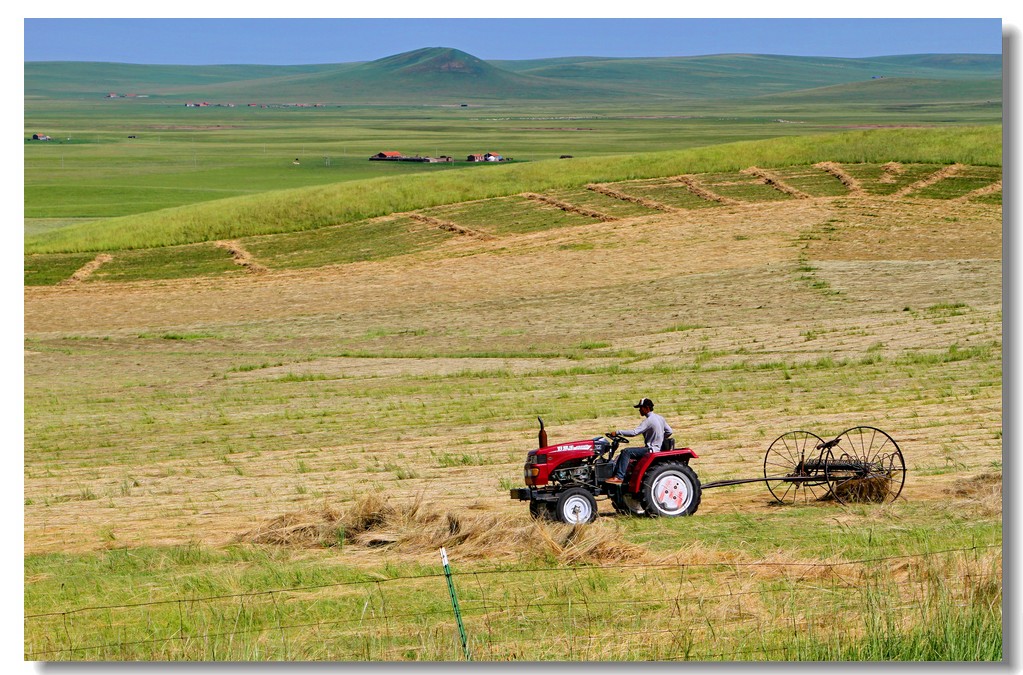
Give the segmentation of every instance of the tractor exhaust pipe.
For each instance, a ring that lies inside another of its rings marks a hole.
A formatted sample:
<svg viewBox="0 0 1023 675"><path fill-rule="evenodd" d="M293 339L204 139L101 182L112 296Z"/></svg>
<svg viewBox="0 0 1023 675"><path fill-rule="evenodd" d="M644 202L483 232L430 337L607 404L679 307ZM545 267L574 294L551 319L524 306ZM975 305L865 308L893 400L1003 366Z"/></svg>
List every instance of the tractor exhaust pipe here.
<svg viewBox="0 0 1023 675"><path fill-rule="evenodd" d="M544 427L544 423L542 419L538 416L537 418L539 422L540 426L538 437L538 448L543 448L548 446L548 439L547 434Z"/></svg>

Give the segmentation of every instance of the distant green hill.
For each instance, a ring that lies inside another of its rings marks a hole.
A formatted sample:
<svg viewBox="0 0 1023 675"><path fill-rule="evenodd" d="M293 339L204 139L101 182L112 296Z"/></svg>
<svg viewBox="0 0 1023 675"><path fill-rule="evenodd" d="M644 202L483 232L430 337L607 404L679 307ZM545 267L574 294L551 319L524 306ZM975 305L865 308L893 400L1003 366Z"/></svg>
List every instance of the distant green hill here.
<svg viewBox="0 0 1023 675"><path fill-rule="evenodd" d="M104 95L108 93L148 95L168 94L208 87L235 86L240 82L259 82L259 87L268 86L276 79L300 75L305 76L327 70L347 69L353 66L323 65L293 66L230 65L202 66L148 65L97 62L25 62L25 96L47 96L55 98Z"/></svg>
<svg viewBox="0 0 1023 675"><path fill-rule="evenodd" d="M277 66L244 65L184 66L64 62L25 62L25 97L75 98L104 95L110 92L147 95L156 100L188 98L340 103L455 103L492 100L592 101L609 100L698 100L753 97L863 82L882 77L890 79L987 81L986 88L1001 78L1001 55L943 54L847 59L741 54L660 58L611 58L589 57L487 62L459 50L439 47L414 50L366 63ZM905 92L912 95L926 86L922 84Z"/></svg>
<svg viewBox="0 0 1023 675"><path fill-rule="evenodd" d="M1001 101L1002 83L1000 79L949 79L933 80L914 78L885 78L768 95L755 99L759 103L775 102L780 103L798 102L802 104L815 104L866 103L875 104L914 102L918 104L927 103L969 101Z"/></svg>

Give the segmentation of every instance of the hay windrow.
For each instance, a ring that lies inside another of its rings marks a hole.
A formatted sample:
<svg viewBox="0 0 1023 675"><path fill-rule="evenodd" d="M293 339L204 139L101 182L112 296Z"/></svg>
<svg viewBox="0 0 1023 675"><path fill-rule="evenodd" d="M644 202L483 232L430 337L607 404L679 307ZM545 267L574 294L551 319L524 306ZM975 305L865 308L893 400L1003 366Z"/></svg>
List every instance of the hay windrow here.
<svg viewBox="0 0 1023 675"><path fill-rule="evenodd" d="M864 195L864 188L856 178L847 173L841 165L837 163L824 161L818 163L813 166L830 174L836 178L853 194L860 195ZM887 172L884 176L891 176ZM893 179L889 178L889 181Z"/></svg>
<svg viewBox="0 0 1023 675"><path fill-rule="evenodd" d="M521 196L528 199L557 208L569 213L575 213L600 220L602 222L610 222L618 220L616 217L597 211L580 207L548 196L534 193L523 193Z"/></svg>
<svg viewBox="0 0 1023 675"><path fill-rule="evenodd" d="M1003 188L1001 179L989 185L979 188L951 200L949 201L958 203L967 202L975 198L997 193L1002 192Z"/></svg>
<svg viewBox="0 0 1023 675"><path fill-rule="evenodd" d="M340 511L326 504L317 509L284 513L236 537L236 542L297 548L339 548L380 549L411 555L423 554L434 555L441 546L463 559L554 559L562 563L610 563L649 560L649 552L643 547L625 542L617 525L613 523L598 523L584 526L530 520L526 518L471 509L455 512L442 512L424 503L421 496L409 503L395 504L373 494L362 497L346 509Z"/></svg>
<svg viewBox="0 0 1023 675"><path fill-rule="evenodd" d="M80 283L85 281L100 267L104 264L111 261L113 258L110 254L100 253L91 261L84 265L72 274L69 278L59 282L59 285L71 285Z"/></svg>
<svg viewBox="0 0 1023 675"><path fill-rule="evenodd" d="M891 196L898 198L906 196L913 192L921 190L949 177L958 174L964 169L963 165L957 163L946 166L923 179L905 186Z"/></svg>
<svg viewBox="0 0 1023 675"><path fill-rule="evenodd" d="M811 199L810 195L786 183L782 178L770 171L754 166L741 170L740 173L758 178L761 183L775 189L784 194L789 195L796 199Z"/></svg>
<svg viewBox="0 0 1023 675"><path fill-rule="evenodd" d="M897 177L905 172L905 167L899 162L892 161L887 163L882 166L883 172L882 176L878 180L879 183L894 183Z"/></svg>
<svg viewBox="0 0 1023 675"><path fill-rule="evenodd" d="M224 249L230 253L235 263L241 266L251 273L256 274L263 274L268 272L269 268L257 262L253 257L248 250L237 241L218 241L214 244L219 248Z"/></svg>
<svg viewBox="0 0 1023 675"><path fill-rule="evenodd" d="M619 200L637 204L655 210L672 213L680 211L679 209L656 201L628 194L610 187L604 184L587 184L585 189Z"/></svg>
<svg viewBox="0 0 1023 675"><path fill-rule="evenodd" d="M701 184L695 176L691 175L678 175L670 179L683 185L693 194L703 199L727 205L736 205L740 203L739 201L719 194L712 191Z"/></svg>
<svg viewBox="0 0 1023 675"><path fill-rule="evenodd" d="M972 511L982 516L996 516L1002 514L1002 491L1003 481L1001 472L986 472L955 483L947 489L948 494L955 498L958 510L966 506Z"/></svg>
<svg viewBox="0 0 1023 675"><path fill-rule="evenodd" d="M483 240L493 239L493 236L487 233L468 228L449 221L417 213L411 213L407 216L413 220L441 230L451 232L455 234Z"/></svg>

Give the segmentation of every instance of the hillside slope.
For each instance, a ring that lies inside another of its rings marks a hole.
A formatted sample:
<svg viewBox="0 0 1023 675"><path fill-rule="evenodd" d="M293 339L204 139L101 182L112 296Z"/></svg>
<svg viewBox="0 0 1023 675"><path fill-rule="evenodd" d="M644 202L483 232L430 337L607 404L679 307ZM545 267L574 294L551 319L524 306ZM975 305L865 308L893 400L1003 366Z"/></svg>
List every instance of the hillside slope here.
<svg viewBox="0 0 1023 675"><path fill-rule="evenodd" d="M580 158L569 163L553 160L494 167L485 173L464 168L440 173L356 181L225 199L138 215L81 223L25 239L26 253L97 251L193 243L243 236L305 230L457 202L576 187L594 183L717 171L737 171L753 165L772 167L828 161L886 162L890 160L947 164L957 162L976 165L1001 166L1001 130L999 126L958 129L887 129L725 144L692 150L638 154L633 156Z"/></svg>
<svg viewBox="0 0 1023 675"><path fill-rule="evenodd" d="M413 50L371 62L298 66L185 66L58 62L26 62L25 67L25 96L62 98L118 92L144 94L154 97L232 97L337 102L408 102L457 103L465 100L518 99L554 101L646 99L689 100L747 97L864 81L876 76L927 79L1000 80L1001 55L921 55L858 59L846 59L745 54L630 59L589 57L520 61L485 61L456 49L440 47Z"/></svg>

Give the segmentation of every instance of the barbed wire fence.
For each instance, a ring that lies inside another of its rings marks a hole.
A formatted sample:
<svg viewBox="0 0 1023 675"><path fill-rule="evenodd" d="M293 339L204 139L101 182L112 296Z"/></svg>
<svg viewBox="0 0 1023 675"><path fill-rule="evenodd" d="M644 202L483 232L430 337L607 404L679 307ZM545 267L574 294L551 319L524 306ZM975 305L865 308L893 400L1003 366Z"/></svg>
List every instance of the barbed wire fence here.
<svg viewBox="0 0 1023 675"><path fill-rule="evenodd" d="M900 630L927 620L938 609L967 612L976 599L1001 604L1001 543L930 552L831 562L787 562L627 563L581 566L541 566L468 570L450 570L451 587L442 572L366 579L246 592L75 607L25 615L25 660L71 660L241 660L333 661L474 660L788 660L806 657L801 641L863 634L875 621Z"/></svg>

